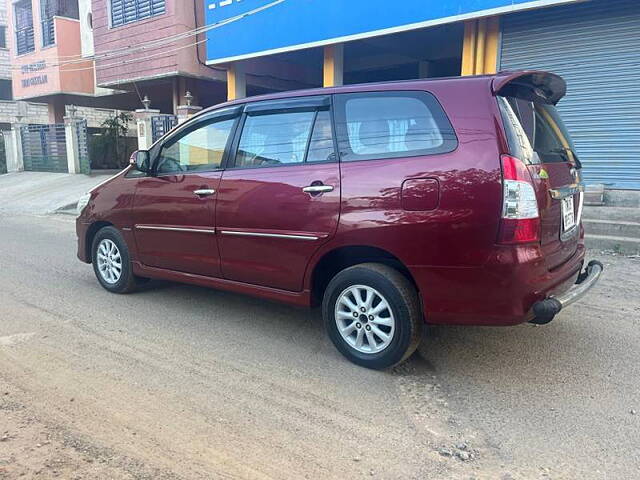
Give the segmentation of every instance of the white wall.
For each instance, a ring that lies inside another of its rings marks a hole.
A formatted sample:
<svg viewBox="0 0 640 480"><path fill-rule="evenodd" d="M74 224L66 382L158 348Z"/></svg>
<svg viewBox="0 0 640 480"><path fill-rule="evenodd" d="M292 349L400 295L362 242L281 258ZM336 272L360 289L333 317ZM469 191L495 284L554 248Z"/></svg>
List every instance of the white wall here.
<svg viewBox="0 0 640 480"><path fill-rule="evenodd" d="M78 0L79 10L80 29L81 37L81 51L83 57L92 56L94 53L94 42L93 31L89 19L92 12L92 0Z"/></svg>

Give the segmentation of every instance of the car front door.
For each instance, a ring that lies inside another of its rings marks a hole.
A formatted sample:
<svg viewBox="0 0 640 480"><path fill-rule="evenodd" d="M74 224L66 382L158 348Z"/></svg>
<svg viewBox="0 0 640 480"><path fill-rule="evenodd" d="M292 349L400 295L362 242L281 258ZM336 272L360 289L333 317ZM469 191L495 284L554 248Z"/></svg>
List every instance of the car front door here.
<svg viewBox="0 0 640 480"><path fill-rule="evenodd" d="M213 114L184 127L152 150L152 173L137 182L133 210L135 237L139 259L144 265L181 272L218 277L220 273L220 258L215 233L215 209L216 195L222 173L222 163L238 120L239 108Z"/></svg>
<svg viewBox="0 0 640 480"><path fill-rule="evenodd" d="M292 291L301 291L305 269L312 255L334 234L338 224L340 205L340 172L335 153L330 110L330 97L309 97L284 101L257 102L246 106L242 122L242 131L237 133L228 166L221 179L216 208L216 223L224 278L231 280Z"/></svg>

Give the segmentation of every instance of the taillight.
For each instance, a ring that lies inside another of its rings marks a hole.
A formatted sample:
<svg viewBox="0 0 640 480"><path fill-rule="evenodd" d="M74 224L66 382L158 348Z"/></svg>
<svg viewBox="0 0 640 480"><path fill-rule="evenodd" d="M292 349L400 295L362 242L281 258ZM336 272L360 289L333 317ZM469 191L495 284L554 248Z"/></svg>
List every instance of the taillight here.
<svg viewBox="0 0 640 480"><path fill-rule="evenodd" d="M539 238L540 223L538 205L534 185L530 174L523 162L513 156L503 155L501 158L503 178L503 207L498 242L502 244L515 244L537 242Z"/></svg>

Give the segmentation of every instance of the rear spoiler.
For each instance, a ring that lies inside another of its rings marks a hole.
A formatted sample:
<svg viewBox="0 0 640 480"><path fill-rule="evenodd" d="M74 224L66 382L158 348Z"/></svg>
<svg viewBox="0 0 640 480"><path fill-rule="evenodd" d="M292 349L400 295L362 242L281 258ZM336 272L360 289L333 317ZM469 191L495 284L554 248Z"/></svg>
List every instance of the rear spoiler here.
<svg viewBox="0 0 640 480"><path fill-rule="evenodd" d="M492 79L492 90L494 95L509 96L535 101L547 103L555 105L566 95L566 83L562 77L552 73L541 71L520 71L518 72L500 72Z"/></svg>

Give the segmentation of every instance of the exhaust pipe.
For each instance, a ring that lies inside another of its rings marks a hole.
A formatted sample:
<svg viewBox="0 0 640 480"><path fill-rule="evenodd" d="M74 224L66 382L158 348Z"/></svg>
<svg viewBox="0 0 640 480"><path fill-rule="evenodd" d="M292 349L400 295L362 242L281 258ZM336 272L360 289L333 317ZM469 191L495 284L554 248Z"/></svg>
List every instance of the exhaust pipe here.
<svg viewBox="0 0 640 480"><path fill-rule="evenodd" d="M529 322L540 326L550 323L559 312L565 307L581 299L598 281L604 269L603 264L597 260L592 260L588 265L585 271L580 273L576 283L566 292L556 296L552 296L543 300L534 303L532 308L535 318Z"/></svg>
<svg viewBox="0 0 640 480"><path fill-rule="evenodd" d="M535 317L530 323L538 325L544 325L550 323L554 318L562 309L562 304L556 298L551 297L544 300L536 302L533 306L533 310Z"/></svg>

